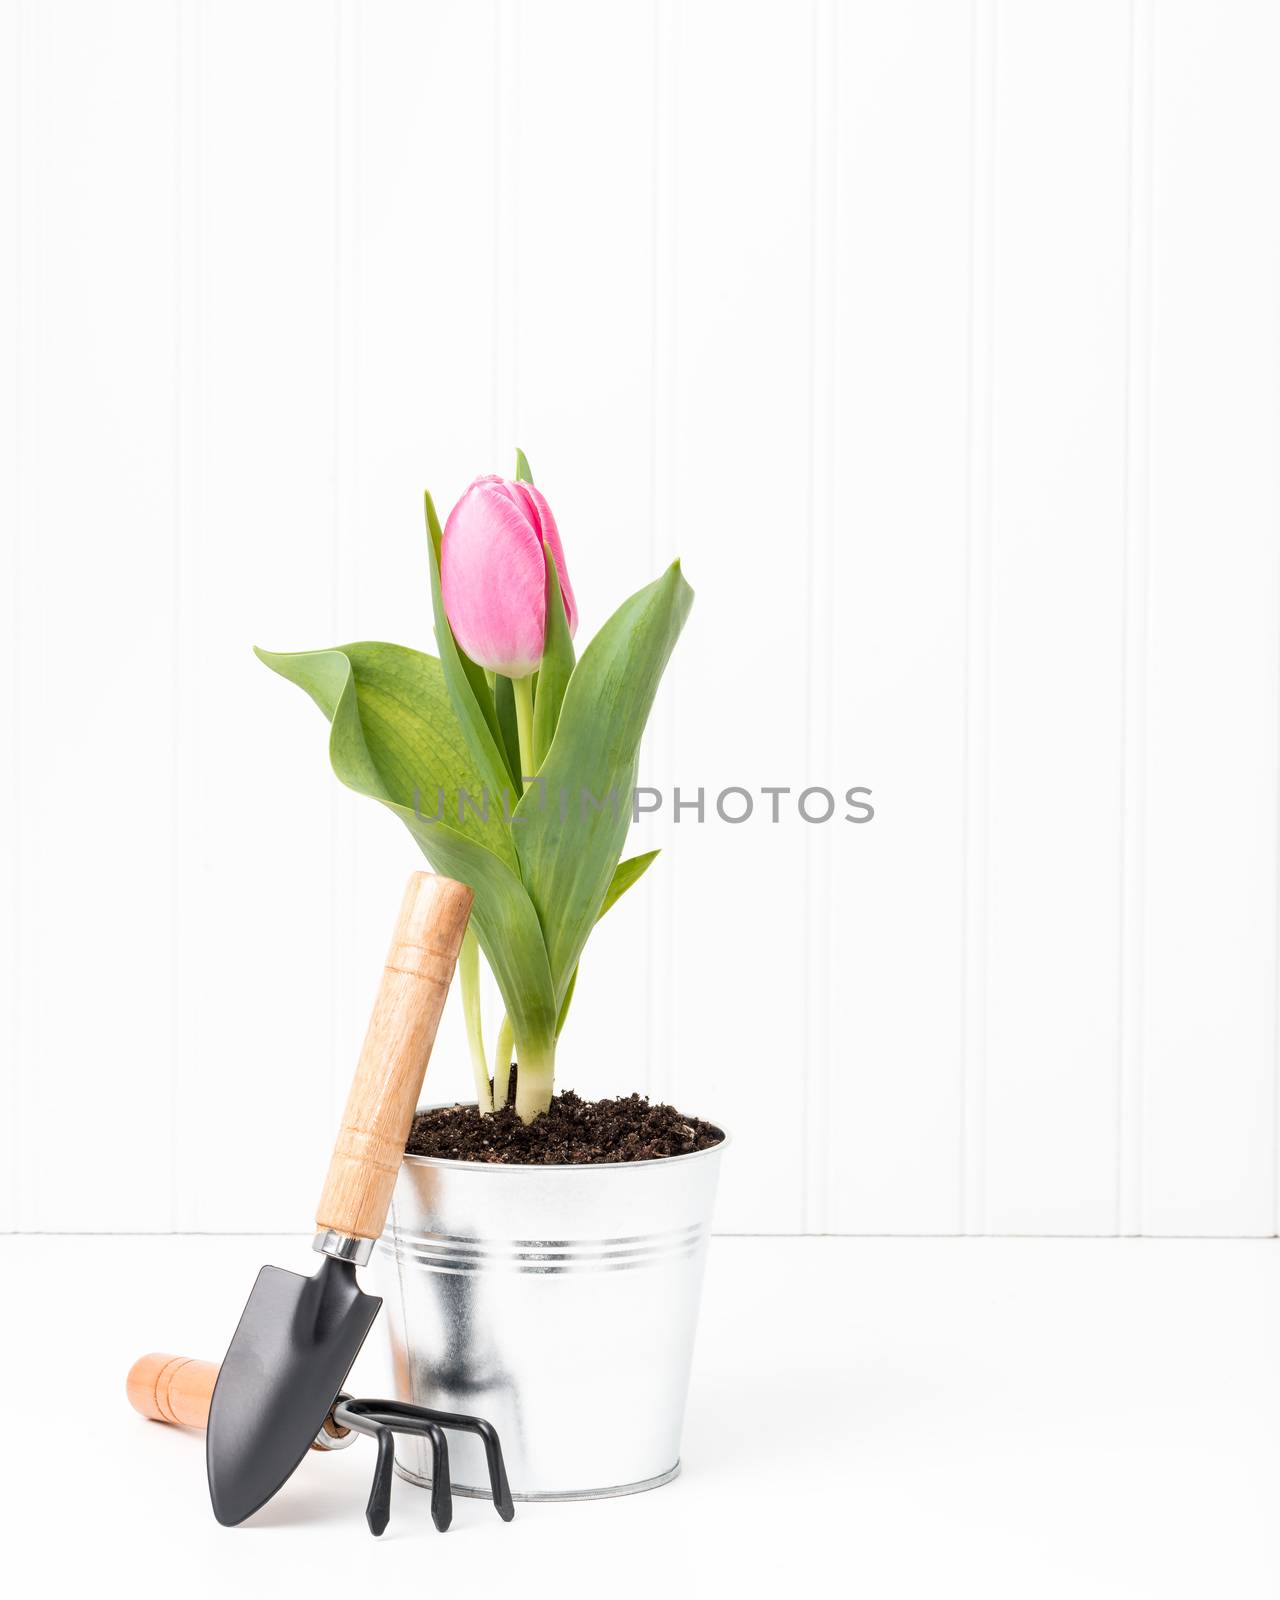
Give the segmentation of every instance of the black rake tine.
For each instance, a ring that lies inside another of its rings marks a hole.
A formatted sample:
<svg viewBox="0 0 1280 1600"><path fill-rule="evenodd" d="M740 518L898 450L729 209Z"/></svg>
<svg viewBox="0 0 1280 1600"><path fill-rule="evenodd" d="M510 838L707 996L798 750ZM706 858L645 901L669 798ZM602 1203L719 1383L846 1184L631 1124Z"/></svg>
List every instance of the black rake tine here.
<svg viewBox="0 0 1280 1600"><path fill-rule="evenodd" d="M473 1432L481 1439L486 1456L493 1504L502 1520L509 1521L514 1518L514 1505L508 1483L503 1454L496 1429L485 1419L464 1415L427 1410L425 1414L442 1427Z"/></svg>
<svg viewBox="0 0 1280 1600"><path fill-rule="evenodd" d="M333 1408L334 1421L374 1439L377 1451L372 1485L366 1508L366 1520L373 1536L380 1537L389 1523L394 1461L394 1434L390 1427L354 1409L356 1402L342 1402Z"/></svg>
<svg viewBox="0 0 1280 1600"><path fill-rule="evenodd" d="M514 1517L514 1507L505 1467L505 1463L497 1430L487 1420L467 1414L459 1414L411 1405L403 1402L378 1400L365 1403L393 1428L400 1418L407 1422L431 1422L441 1427L471 1432L480 1437L485 1452L494 1506L502 1520L509 1521Z"/></svg>
<svg viewBox="0 0 1280 1600"><path fill-rule="evenodd" d="M447 1531L452 1522L453 1506L448 1446L443 1430L423 1414L421 1408L407 1406L402 1410L398 1403L377 1401L359 1401L366 1415L394 1431L419 1435L428 1438L432 1453L431 1510L433 1522L439 1532Z"/></svg>

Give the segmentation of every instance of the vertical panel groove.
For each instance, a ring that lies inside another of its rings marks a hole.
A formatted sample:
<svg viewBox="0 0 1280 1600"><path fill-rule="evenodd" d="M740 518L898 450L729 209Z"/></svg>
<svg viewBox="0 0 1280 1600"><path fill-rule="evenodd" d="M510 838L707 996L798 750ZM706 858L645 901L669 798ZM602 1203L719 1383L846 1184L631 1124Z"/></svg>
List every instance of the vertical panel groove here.
<svg viewBox="0 0 1280 1600"><path fill-rule="evenodd" d="M333 41L333 370L332 425L331 635L336 642L361 633L357 528L360 394L359 317L361 7L353 0L336 0ZM359 975L366 965L356 946L359 863L364 820L351 796L335 784L330 796L331 837L331 1082L334 1107L343 1105L362 1023Z"/></svg>
<svg viewBox="0 0 1280 1600"><path fill-rule="evenodd" d="M175 197L175 311L173 652L176 684L172 727L175 822L172 849L173 986L171 1133L173 1150L180 1148L181 1133L200 1086L187 1078L190 1071L188 1009L194 991L188 980L188 898L192 887L189 866L195 846L189 829L190 802L198 783L196 748L199 737L198 656L200 633L198 586L203 457L201 404L201 206L202 0L181 0L177 23ZM195 1197L186 1193L183 1165L174 1161L170 1196L175 1229L193 1225Z"/></svg>
<svg viewBox="0 0 1280 1600"><path fill-rule="evenodd" d="M1121 924L1120 1039L1116 1199L1116 1230L1123 1235L1142 1233L1142 1089L1144 1008L1145 845L1146 713L1148 654L1150 467L1152 122L1153 18L1150 0L1131 0L1130 78L1127 405L1125 511Z"/></svg>
<svg viewBox="0 0 1280 1600"><path fill-rule="evenodd" d="M935 0L908 0L892 8L836 6L838 51L834 468L830 560L832 777L873 787L878 816L869 827L837 822L830 827L832 971L829 1098L834 1130L828 1171L832 1229L857 1233L953 1233L961 1227L962 1153L966 580L969 439L973 27L970 9Z"/></svg>
<svg viewBox="0 0 1280 1600"><path fill-rule="evenodd" d="M26 789L19 891L23 914L22 1107L27 1135L19 1149L23 1207L33 1225L46 1227L88 1214L95 1227L171 1224L172 966L171 931L173 658L173 247L174 15L165 9L56 6L26 11L23 163L30 175L22 268L27 285L20 339L29 387L24 398L24 499L19 647L23 654L19 745ZM120 1151L112 1184L96 1195L48 1157L48 1136L77 1116L92 1124L103 1145ZM76 906L100 910L114 959L79 964L76 1005L67 1004L65 921Z"/></svg>
<svg viewBox="0 0 1280 1600"><path fill-rule="evenodd" d="M493 461L489 469L505 476L514 472L514 450L521 442L517 437L519 422L518 384L519 362L517 314L519 261L517 211L520 85L518 51L520 12L509 0L495 0L494 111L494 213L498 221L493 234L494 261L493 352Z"/></svg>
<svg viewBox="0 0 1280 1600"><path fill-rule="evenodd" d="M1126 153L1130 120L1130 12L1096 0L1071 10L1036 0L999 9L995 83L994 343L991 433L987 713L984 969L985 1231L1111 1233L1115 1220L1123 740L1126 371L1129 204ZM1089 774L1086 804L1074 775Z"/></svg>
<svg viewBox="0 0 1280 1600"><path fill-rule="evenodd" d="M1280 15L1273 6L1183 4L1154 8L1152 148L1152 352L1148 652L1145 761L1141 1221L1144 1234L1270 1234L1275 1225L1275 1095L1277 756L1275 453L1275 275L1280 229L1276 160L1280 130L1273 66L1280 43ZM1209 796L1203 811L1188 804L1188 777Z"/></svg>
<svg viewBox="0 0 1280 1600"><path fill-rule="evenodd" d="M25 0L19 0L14 12L15 223L15 338L14 519L10 559L11 734L12 740L11 881L12 997L10 1027L10 1226L19 1230L25 1223L20 1153L23 1101L27 963L25 955L24 782L23 676L20 637L25 536L33 525L35 445L34 435L35 347L33 335L37 281L33 259L36 167L33 134L32 100L36 91L35 44L36 13L28 17Z"/></svg>
<svg viewBox="0 0 1280 1600"><path fill-rule="evenodd" d="M1273 1048L1274 1068L1272 1084L1272 1236L1280 1236L1280 972L1276 972L1275 1007L1273 1017ZM1272 454L1273 482L1272 521L1275 536L1274 543L1277 559L1280 560L1280 405L1275 405L1272 418L1273 438ZM1280 958L1280 805L1276 809L1277 835L1275 885L1276 907L1276 951ZM1280 315L1273 319L1272 339L1273 349L1273 371L1280 374ZM1273 284L1272 305L1280 309L1280 259L1273 265ZM1280 692L1277 692L1276 765L1280 768ZM1280 685L1280 628L1277 628L1276 676ZM1280 602L1280 576L1276 576L1275 592Z"/></svg>
<svg viewBox="0 0 1280 1600"><path fill-rule="evenodd" d="M982 1233L986 1225L986 980L990 690L990 565L994 282L996 0L974 0L973 19L971 158L971 211L967 551L967 641L965 733L964 1106L964 1148L961 1211L963 1233Z"/></svg>
<svg viewBox="0 0 1280 1600"><path fill-rule="evenodd" d="M175 15L173 161L174 226L172 243L174 284L172 337L174 353L171 427L173 460L172 483L173 556L169 597L169 654L174 691L170 704L170 803L173 819L170 849L169 937L172 952L169 1048L170 1068L165 1079L168 1102L169 1150L178 1150L179 1120L178 1084L182 1058L182 1031L179 1008L181 992L182 943L180 878L182 854L181 704L184 685L181 655L181 601L184 577L184 532L183 387L185 379L183 323L184 305L184 66L189 19L186 6L179 0ZM178 1162L170 1159L166 1200L169 1232L180 1226Z"/></svg>
<svg viewBox="0 0 1280 1600"><path fill-rule="evenodd" d="M19 191L18 332L19 426L17 460L18 496L16 579L14 587L15 767L19 784L15 822L15 888L17 999L15 1010L15 1094L14 1227L39 1227L43 1218L32 1212L27 1186L21 1132L28 1099L18 1068L27 1063L34 1030L30 1025L33 991L33 966L27 934L29 913L33 903L30 853L27 847L28 812L25 785L29 769L26 706L27 676L20 646L22 605L26 594L28 541L36 532L40 509L39 472L41 448L38 401L40 384L38 329L41 306L39 255L41 219L39 168L38 110L42 84L40 67L41 17L39 7L20 0L19 62L20 66L18 187Z"/></svg>
<svg viewBox="0 0 1280 1600"><path fill-rule="evenodd" d="M810 459L808 553L806 605L808 614L806 783L833 783L830 691L832 624L830 567L834 445L836 199L838 12L832 0L814 0L812 11L812 78L810 286ZM805 924L806 995L803 1082L805 1171L803 1225L807 1233L829 1230L829 1083L831 1044L832 939L831 934L831 831L826 827L808 828L805 838L807 900Z"/></svg>
<svg viewBox="0 0 1280 1600"><path fill-rule="evenodd" d="M676 69L676 17L671 0L654 0L653 141L652 349L650 471L650 571L658 572L671 534L676 509L673 491L676 363ZM676 935L670 871L658 873L650 895L647 1089L654 1100L669 1100L674 1079L672 1020ZM659 698L647 735L650 782L655 772L663 783L670 780L674 734L669 706ZM665 816L656 832L664 845L669 836Z"/></svg>

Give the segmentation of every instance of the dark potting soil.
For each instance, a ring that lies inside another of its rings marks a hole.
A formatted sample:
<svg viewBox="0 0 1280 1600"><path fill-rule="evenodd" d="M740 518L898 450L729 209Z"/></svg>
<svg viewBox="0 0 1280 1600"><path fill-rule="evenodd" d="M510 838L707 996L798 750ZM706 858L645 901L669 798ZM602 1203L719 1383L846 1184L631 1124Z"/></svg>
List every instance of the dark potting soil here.
<svg viewBox="0 0 1280 1600"><path fill-rule="evenodd" d="M407 1153L463 1161L516 1164L570 1164L638 1161L693 1153L721 1143L724 1134L708 1122L683 1115L667 1104L652 1104L642 1095L588 1101L568 1090L554 1096L549 1110L525 1126L511 1105L482 1118L473 1106L458 1106L421 1111L415 1117L406 1146Z"/></svg>

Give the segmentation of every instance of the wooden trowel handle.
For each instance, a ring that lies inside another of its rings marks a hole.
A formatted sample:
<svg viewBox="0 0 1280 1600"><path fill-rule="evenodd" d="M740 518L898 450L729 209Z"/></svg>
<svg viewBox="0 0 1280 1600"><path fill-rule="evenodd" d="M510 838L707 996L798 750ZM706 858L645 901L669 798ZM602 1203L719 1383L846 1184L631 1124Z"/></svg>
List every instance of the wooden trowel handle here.
<svg viewBox="0 0 1280 1600"><path fill-rule="evenodd" d="M127 1382L128 1398L134 1409L149 1419L197 1429L206 1428L213 1390L219 1371L218 1364L159 1353L142 1356L129 1371Z"/></svg>
<svg viewBox="0 0 1280 1600"><path fill-rule="evenodd" d="M381 1234L429 1058L467 924L473 897L470 888L449 879L420 871L409 880L316 1217L317 1229L356 1239L376 1240Z"/></svg>

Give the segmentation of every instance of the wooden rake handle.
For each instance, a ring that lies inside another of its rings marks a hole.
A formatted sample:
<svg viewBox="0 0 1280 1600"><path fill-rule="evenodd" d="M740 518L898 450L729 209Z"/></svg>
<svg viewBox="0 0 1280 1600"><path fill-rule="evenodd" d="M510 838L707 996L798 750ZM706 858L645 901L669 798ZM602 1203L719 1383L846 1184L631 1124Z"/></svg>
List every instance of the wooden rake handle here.
<svg viewBox="0 0 1280 1600"><path fill-rule="evenodd" d="M220 1369L216 1363L151 1352L136 1361L128 1373L127 1392L130 1403L137 1412L152 1420L198 1429L206 1428L213 1390Z"/></svg>
<svg viewBox="0 0 1280 1600"><path fill-rule="evenodd" d="M336 1141L316 1217L316 1229L356 1239L376 1240L381 1234L430 1055L468 921L473 898L471 889L450 879L423 872L412 874L406 889L356 1073Z"/></svg>

